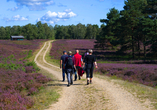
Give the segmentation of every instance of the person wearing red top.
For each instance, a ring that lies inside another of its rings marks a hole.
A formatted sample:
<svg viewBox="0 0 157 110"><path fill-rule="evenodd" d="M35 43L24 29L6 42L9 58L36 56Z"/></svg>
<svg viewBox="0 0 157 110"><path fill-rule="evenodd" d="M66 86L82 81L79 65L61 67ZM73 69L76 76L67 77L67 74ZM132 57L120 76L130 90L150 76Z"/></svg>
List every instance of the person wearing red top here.
<svg viewBox="0 0 157 110"><path fill-rule="evenodd" d="M75 64L77 71L75 71L75 82L77 79L77 72L80 67L81 69L81 67L83 63L82 57L79 53L79 50L75 50L74 58L75 62ZM81 79L78 73L79 79L80 80Z"/></svg>

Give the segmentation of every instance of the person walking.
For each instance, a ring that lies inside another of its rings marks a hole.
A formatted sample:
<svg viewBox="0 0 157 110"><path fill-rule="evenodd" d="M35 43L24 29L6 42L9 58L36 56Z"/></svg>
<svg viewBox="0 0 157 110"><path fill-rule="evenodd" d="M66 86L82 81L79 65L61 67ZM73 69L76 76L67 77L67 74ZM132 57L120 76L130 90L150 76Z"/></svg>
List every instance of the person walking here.
<svg viewBox="0 0 157 110"><path fill-rule="evenodd" d="M60 67L62 70L62 74L63 80L62 80L64 83L65 79L65 69L63 67L64 61L65 63L65 58L68 57L67 52L65 51L63 51L63 55L61 57L60 63Z"/></svg>
<svg viewBox="0 0 157 110"><path fill-rule="evenodd" d="M68 85L67 84L68 87L73 84L73 75L75 67L74 63L75 65L74 57L72 57L72 53L70 50L68 53L68 57L65 58L64 67L67 75Z"/></svg>
<svg viewBox="0 0 157 110"><path fill-rule="evenodd" d="M74 58L75 62L76 69L75 74L75 80L74 81L78 80L77 79L77 75L78 69L80 69L82 66L83 62L82 57L79 53L79 50L75 50ZM79 79L80 80L81 79L80 75L78 73Z"/></svg>
<svg viewBox="0 0 157 110"><path fill-rule="evenodd" d="M83 65L87 66L85 67L86 69L86 74L87 82L87 86L89 83L89 79L91 84L92 82L93 74L94 66L95 64L95 68L98 68L95 56L91 54L94 52L90 49L88 50L89 54L90 55L86 55L84 60L84 64Z"/></svg>

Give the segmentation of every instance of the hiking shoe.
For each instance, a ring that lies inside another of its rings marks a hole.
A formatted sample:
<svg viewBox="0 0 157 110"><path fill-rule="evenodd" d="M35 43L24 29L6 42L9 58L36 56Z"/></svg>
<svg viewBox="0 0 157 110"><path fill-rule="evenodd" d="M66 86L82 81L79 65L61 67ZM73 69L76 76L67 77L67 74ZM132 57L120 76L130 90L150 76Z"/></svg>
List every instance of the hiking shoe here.
<svg viewBox="0 0 157 110"><path fill-rule="evenodd" d="M79 77L79 81L81 79L80 75Z"/></svg>
<svg viewBox="0 0 157 110"><path fill-rule="evenodd" d="M90 84L92 84L92 80L90 80Z"/></svg>
<svg viewBox="0 0 157 110"><path fill-rule="evenodd" d="M72 85L73 83L74 82L69 83Z"/></svg>
<svg viewBox="0 0 157 110"><path fill-rule="evenodd" d="M66 86L69 87L71 85L69 84Z"/></svg>
<svg viewBox="0 0 157 110"><path fill-rule="evenodd" d="M89 85L89 80L87 80L87 85Z"/></svg>

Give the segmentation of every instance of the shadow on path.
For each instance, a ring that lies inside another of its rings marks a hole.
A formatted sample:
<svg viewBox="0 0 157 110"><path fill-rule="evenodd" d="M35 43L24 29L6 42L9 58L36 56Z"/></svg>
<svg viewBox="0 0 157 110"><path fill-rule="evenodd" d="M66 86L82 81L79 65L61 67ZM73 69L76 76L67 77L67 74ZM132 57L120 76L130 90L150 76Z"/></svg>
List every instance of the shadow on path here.
<svg viewBox="0 0 157 110"><path fill-rule="evenodd" d="M67 86L67 84L47 84L47 86ZM73 84L70 86L72 86L75 85L73 86L78 85L85 85L83 84Z"/></svg>

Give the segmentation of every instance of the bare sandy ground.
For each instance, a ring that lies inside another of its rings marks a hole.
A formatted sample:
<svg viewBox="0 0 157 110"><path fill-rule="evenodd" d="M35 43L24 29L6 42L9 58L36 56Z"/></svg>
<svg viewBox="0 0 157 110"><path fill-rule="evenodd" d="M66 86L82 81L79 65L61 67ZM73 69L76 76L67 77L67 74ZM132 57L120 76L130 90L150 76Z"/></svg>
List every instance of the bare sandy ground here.
<svg viewBox="0 0 157 110"><path fill-rule="evenodd" d="M60 92L61 96L57 102L50 105L48 109L45 110L152 110L152 107L148 104L141 103L138 98L135 97L130 93L126 90L120 86L116 84L111 81L108 81L98 77L94 76L93 81L93 83L89 85L86 85L85 73L83 76L81 80L78 80L74 82L74 84L69 87L67 87L67 81L63 82L61 82L62 78L61 69L58 67L46 62L45 57L46 53L50 50L51 41L47 42L46 42L42 48L38 53L35 58L35 63L36 61L37 65L53 74L58 80L55 81L56 86L60 86L62 88Z"/></svg>

